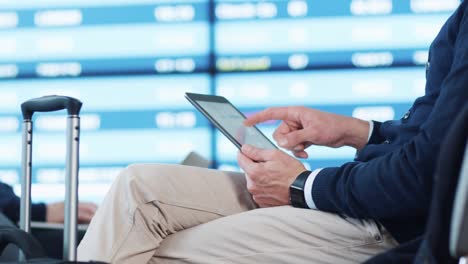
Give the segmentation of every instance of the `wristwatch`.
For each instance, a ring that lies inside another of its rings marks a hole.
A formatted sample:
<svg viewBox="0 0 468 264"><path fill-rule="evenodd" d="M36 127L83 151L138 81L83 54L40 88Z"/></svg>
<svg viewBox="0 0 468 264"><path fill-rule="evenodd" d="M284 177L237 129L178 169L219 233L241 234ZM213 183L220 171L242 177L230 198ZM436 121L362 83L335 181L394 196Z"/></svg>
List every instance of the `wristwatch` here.
<svg viewBox="0 0 468 264"><path fill-rule="evenodd" d="M304 171L297 176L295 180L291 185L289 189L290 191L290 203L293 207L302 208L308 208L308 206L305 199L304 193L304 189L306 181L308 177L311 173L311 171Z"/></svg>

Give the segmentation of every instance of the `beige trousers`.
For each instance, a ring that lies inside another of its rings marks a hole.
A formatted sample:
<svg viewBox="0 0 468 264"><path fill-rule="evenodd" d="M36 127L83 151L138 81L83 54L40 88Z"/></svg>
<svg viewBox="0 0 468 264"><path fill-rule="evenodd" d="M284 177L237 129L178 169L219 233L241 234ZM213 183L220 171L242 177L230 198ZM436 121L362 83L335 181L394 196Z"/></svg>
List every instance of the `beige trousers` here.
<svg viewBox="0 0 468 264"><path fill-rule="evenodd" d="M243 174L176 165L141 164L131 166L121 172L96 213L78 249L78 259L83 260L99 260L114 263L359 263L378 253L397 245L393 238L373 221L364 221L341 217L337 215L308 209L299 209L288 206L258 209L252 199L246 188L245 178Z"/></svg>

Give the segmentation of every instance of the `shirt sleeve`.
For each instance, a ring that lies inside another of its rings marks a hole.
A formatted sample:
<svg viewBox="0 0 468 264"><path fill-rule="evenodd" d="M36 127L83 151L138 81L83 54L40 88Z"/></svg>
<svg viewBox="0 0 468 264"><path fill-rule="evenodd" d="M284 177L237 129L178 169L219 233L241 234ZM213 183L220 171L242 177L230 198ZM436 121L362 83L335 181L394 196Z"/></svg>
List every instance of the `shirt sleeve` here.
<svg viewBox="0 0 468 264"><path fill-rule="evenodd" d="M368 135L367 142L369 142L373 133L374 127L374 121L368 121L369 123L369 130Z"/></svg>
<svg viewBox="0 0 468 264"><path fill-rule="evenodd" d="M20 197L16 196L11 186L0 182L0 211L13 222L16 223L19 221L20 215ZM33 221L45 221L46 217L46 205L43 203L33 203L32 206L31 216Z"/></svg>
<svg viewBox="0 0 468 264"><path fill-rule="evenodd" d="M312 172L308 177L305 184L304 189L304 194L307 205L310 209L317 209L312 197L312 187L315 179L318 174L322 169L321 168L313 171Z"/></svg>

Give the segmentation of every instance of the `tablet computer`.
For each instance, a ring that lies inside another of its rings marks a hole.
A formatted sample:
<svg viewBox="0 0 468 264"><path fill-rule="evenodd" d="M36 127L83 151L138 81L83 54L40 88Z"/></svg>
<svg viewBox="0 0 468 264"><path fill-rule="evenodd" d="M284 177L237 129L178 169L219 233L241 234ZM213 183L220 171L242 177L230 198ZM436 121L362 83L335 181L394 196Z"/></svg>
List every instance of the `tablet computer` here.
<svg viewBox="0 0 468 264"><path fill-rule="evenodd" d="M240 150L243 144L247 144L264 149L277 149L276 145L269 140L256 126L249 127L244 125L243 122L246 118L240 111L225 98L220 96L190 93L186 93L185 97L209 120Z"/></svg>

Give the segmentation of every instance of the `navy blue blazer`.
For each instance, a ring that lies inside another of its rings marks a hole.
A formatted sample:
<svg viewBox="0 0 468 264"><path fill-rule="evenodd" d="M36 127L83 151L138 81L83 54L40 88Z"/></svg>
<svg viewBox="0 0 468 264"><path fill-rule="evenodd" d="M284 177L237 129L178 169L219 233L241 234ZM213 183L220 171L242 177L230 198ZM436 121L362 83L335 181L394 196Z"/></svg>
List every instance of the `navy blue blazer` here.
<svg viewBox="0 0 468 264"><path fill-rule="evenodd" d="M456 190L460 180L460 173L465 152L465 149L468 137L468 105L466 105L462 112L456 118L442 144L436 172L433 177L434 183L431 205L428 220L427 227L424 235L416 239L403 243L396 247L390 250L380 254L366 261L365 264L387 264L392 263L399 264L410 263L417 264L421 263L432 264L455 264L459 262L449 254L449 242L453 208Z"/></svg>
<svg viewBox="0 0 468 264"><path fill-rule="evenodd" d="M399 120L394 120L381 123L375 122L375 126L369 142L358 154L354 161L338 167L325 168L316 176L312 189L312 196L316 206L320 210L344 214L357 218L375 219L385 226L399 243L409 241L422 235L425 229L433 185L433 175L441 143L455 116L462 110L468 99L468 4L465 0L445 24L431 45L427 65L425 95L417 99L404 117Z"/></svg>
<svg viewBox="0 0 468 264"><path fill-rule="evenodd" d="M20 203L20 198L15 195L11 186L0 182L0 211L6 216L13 222L15 223L19 221ZM46 217L46 205L42 203L38 203L36 204L32 204L32 213L31 211L32 220L37 221L45 221Z"/></svg>

